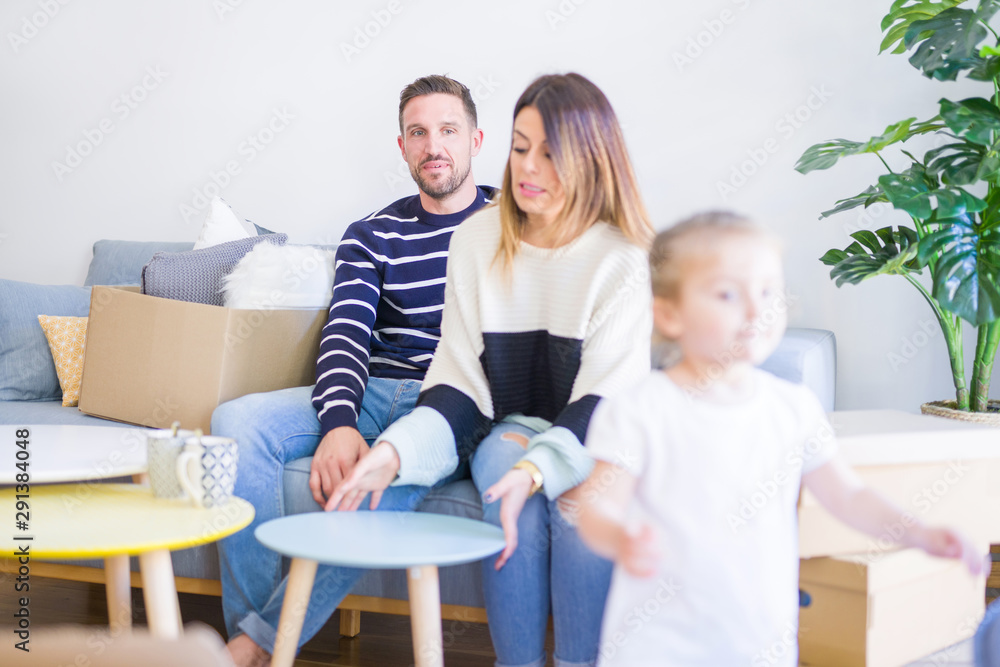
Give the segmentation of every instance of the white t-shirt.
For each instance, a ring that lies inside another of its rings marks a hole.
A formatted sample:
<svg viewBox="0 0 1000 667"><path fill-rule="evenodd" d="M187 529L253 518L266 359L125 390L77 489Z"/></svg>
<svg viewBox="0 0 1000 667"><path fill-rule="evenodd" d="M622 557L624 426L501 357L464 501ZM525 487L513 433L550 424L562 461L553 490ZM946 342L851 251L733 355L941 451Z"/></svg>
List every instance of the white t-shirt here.
<svg viewBox="0 0 1000 667"><path fill-rule="evenodd" d="M658 532L663 555L659 573L651 578L635 578L616 566L604 616L598 665L635 667L672 665L716 667L736 665L754 666L797 665L798 571L797 501L802 475L830 460L836 450L833 431L816 397L807 389L754 369L754 398L735 406L709 403L678 387L664 372L654 372L635 386L599 404L588 430L587 449L595 458L616 464L638 479L636 493L628 514L630 523L649 522Z"/></svg>

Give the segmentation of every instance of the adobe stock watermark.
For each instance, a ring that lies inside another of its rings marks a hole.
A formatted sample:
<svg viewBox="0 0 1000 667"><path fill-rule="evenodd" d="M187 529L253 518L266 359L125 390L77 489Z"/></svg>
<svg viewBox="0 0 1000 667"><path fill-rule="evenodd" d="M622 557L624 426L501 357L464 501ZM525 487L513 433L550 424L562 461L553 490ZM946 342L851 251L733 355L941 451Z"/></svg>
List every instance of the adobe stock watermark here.
<svg viewBox="0 0 1000 667"><path fill-rule="evenodd" d="M795 623L788 621L781 632L770 645L755 654L751 660L751 667L769 667L779 664L786 664L789 657L794 657L798 649L798 629Z"/></svg>
<svg viewBox="0 0 1000 667"><path fill-rule="evenodd" d="M940 332L938 321L931 319L925 319L918 322L920 328L911 335L901 337L900 346L897 351L886 353L886 359L892 371L897 371L901 366L909 364L917 355L919 351L928 345Z"/></svg>
<svg viewBox="0 0 1000 667"><path fill-rule="evenodd" d="M730 25L735 23L739 14L727 8L720 11L717 17L702 21L703 29L688 39L682 52L675 50L672 55L673 60L679 72L683 72L685 68L691 65L716 43ZM751 0L732 0L732 4L740 11L746 10L751 5Z"/></svg>
<svg viewBox="0 0 1000 667"><path fill-rule="evenodd" d="M740 339L736 339L723 351L715 355L713 363L707 367L694 383L685 384L681 389L688 400L696 400L703 396L736 362L745 359L747 351L747 343ZM777 324L787 322L788 314L798 300L797 296L786 291L774 297L771 303L761 310L758 316L744 327L745 331L749 336L751 342L758 337L768 335Z"/></svg>
<svg viewBox="0 0 1000 667"><path fill-rule="evenodd" d="M804 464L810 461L819 453L828 451L835 438L834 430L829 423L823 422L814 435L799 446L787 453L784 462L786 469L775 470L768 478L756 482L756 489L736 503L736 508L725 517L731 530L736 533L750 522L786 487L790 484L797 490L801 480L801 471Z"/></svg>
<svg viewBox="0 0 1000 667"><path fill-rule="evenodd" d="M202 186L193 188L190 203L180 203L179 212L185 223L189 223L191 218L207 210L213 198L219 195L231 184L234 177L242 173L243 168L255 160L276 138L280 134L286 130L295 116L285 108L279 109L275 108L263 127L256 132L247 136L237 147L237 157L227 160L219 170L209 170L207 181Z"/></svg>
<svg viewBox="0 0 1000 667"><path fill-rule="evenodd" d="M140 82L114 99L110 105L111 116L101 119L94 128L86 128L83 132L83 139L73 144L66 144L64 162L52 161L52 169L59 182L81 165L85 159L93 153L118 126L118 124L124 121L149 97L150 93L158 88L169 75L158 66L148 66Z"/></svg>
<svg viewBox="0 0 1000 667"><path fill-rule="evenodd" d="M545 17L549 25L551 31L556 31L560 25L568 21L574 15L578 8L587 2L587 0L561 0L556 7L545 11Z"/></svg>
<svg viewBox="0 0 1000 667"><path fill-rule="evenodd" d="M403 7L400 0L389 0L385 7L371 12L371 19L360 26L355 26L353 38L350 42L340 42L339 47L347 63L351 63L352 59L358 56L371 45L374 40L381 35L383 31L389 27L395 17L401 13Z"/></svg>
<svg viewBox="0 0 1000 667"><path fill-rule="evenodd" d="M657 587L651 596L644 601L641 605L637 605L627 612L622 620L627 631L619 630L604 638L599 647L599 654L602 660L610 660L637 634L644 630L653 619L668 604L676 597L683 587L672 578L667 579L661 578L656 582Z"/></svg>
<svg viewBox="0 0 1000 667"><path fill-rule="evenodd" d="M242 6L245 0L213 0L212 7L220 21L224 21L227 15L231 13L241 6Z"/></svg>
<svg viewBox="0 0 1000 667"><path fill-rule="evenodd" d="M861 210L853 221L848 223L844 224L843 229L848 236L858 231L864 230L873 231L878 226L876 222L888 213L894 210L892 206L884 202L876 202L870 206Z"/></svg>
<svg viewBox="0 0 1000 667"><path fill-rule="evenodd" d="M716 189L723 202L727 202L730 197L735 194L781 149L783 144L793 137L799 129L812 118L814 113L823 107L834 94L823 84L818 86L812 86L805 100L793 110L782 115L774 124L774 129L778 136L769 137L758 146L747 149L747 159L732 167L728 179L716 181Z"/></svg>
<svg viewBox="0 0 1000 667"><path fill-rule="evenodd" d="M924 516L936 505L957 485L962 481L971 467L961 460L953 460L948 463L948 467L939 478L924 486L911 497L910 503L918 513L903 511L898 520L882 526L882 530L877 537L869 539L865 558L858 562L858 567L863 567L879 561L886 553L899 548L902 539L909 529L921 522L918 516Z"/></svg>
<svg viewBox="0 0 1000 667"><path fill-rule="evenodd" d="M7 37L13 51L16 55L19 50L40 33L70 0L38 0L37 4L39 11L33 12L30 16L26 15L21 18L21 23L17 32L9 31Z"/></svg>

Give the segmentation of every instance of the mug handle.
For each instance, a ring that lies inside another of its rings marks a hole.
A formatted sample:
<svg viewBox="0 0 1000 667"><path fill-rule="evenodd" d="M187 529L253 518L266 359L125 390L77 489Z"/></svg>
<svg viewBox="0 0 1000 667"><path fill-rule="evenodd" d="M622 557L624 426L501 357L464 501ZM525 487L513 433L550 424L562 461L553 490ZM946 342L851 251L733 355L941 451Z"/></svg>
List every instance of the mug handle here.
<svg viewBox="0 0 1000 667"><path fill-rule="evenodd" d="M178 456L176 464L176 470L178 481L184 490L194 501L197 506L203 507L204 490L200 483L196 484L192 481L191 464L197 463L200 458L202 452L185 448Z"/></svg>

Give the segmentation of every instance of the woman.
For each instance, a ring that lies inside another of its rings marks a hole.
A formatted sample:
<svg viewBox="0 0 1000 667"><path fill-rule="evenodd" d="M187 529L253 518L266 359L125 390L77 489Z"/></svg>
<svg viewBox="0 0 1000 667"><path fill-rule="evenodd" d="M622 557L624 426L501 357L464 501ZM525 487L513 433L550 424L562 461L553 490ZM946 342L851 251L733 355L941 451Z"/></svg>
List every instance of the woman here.
<svg viewBox="0 0 1000 667"><path fill-rule="evenodd" d="M432 485L471 456L472 478L484 498L484 519L504 527L507 545L494 564L484 560L484 586L490 629L499 665L544 665L546 624L551 608L555 621L556 665L593 664L612 564L588 551L572 523L573 488L585 480L593 464L581 445L596 402L648 374L651 323L646 246L652 234L615 114L603 93L582 75L542 76L528 87L515 105L512 144L499 203L468 218L453 235L449 252L442 336L423 385L417 409L382 433L373 449L334 493L326 508L356 509L367 491L372 491L373 508L389 483Z"/></svg>

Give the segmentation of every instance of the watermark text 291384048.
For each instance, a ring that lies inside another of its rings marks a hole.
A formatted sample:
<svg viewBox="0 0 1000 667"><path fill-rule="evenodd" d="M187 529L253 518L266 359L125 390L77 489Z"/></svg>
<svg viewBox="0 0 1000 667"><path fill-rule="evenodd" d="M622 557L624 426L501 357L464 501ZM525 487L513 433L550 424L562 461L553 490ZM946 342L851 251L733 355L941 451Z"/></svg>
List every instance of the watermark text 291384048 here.
<svg viewBox="0 0 1000 667"><path fill-rule="evenodd" d="M33 538L28 532L30 528L30 429L20 428L15 431L14 449L15 481L14 525L15 531L13 539L18 545L13 554L18 564L17 575L14 579L14 589L16 593L25 594L29 589L30 561L30 543ZM14 636L21 641L15 641L15 648L29 652L30 622L29 599L26 595L17 598L17 610L14 614L15 619Z"/></svg>

